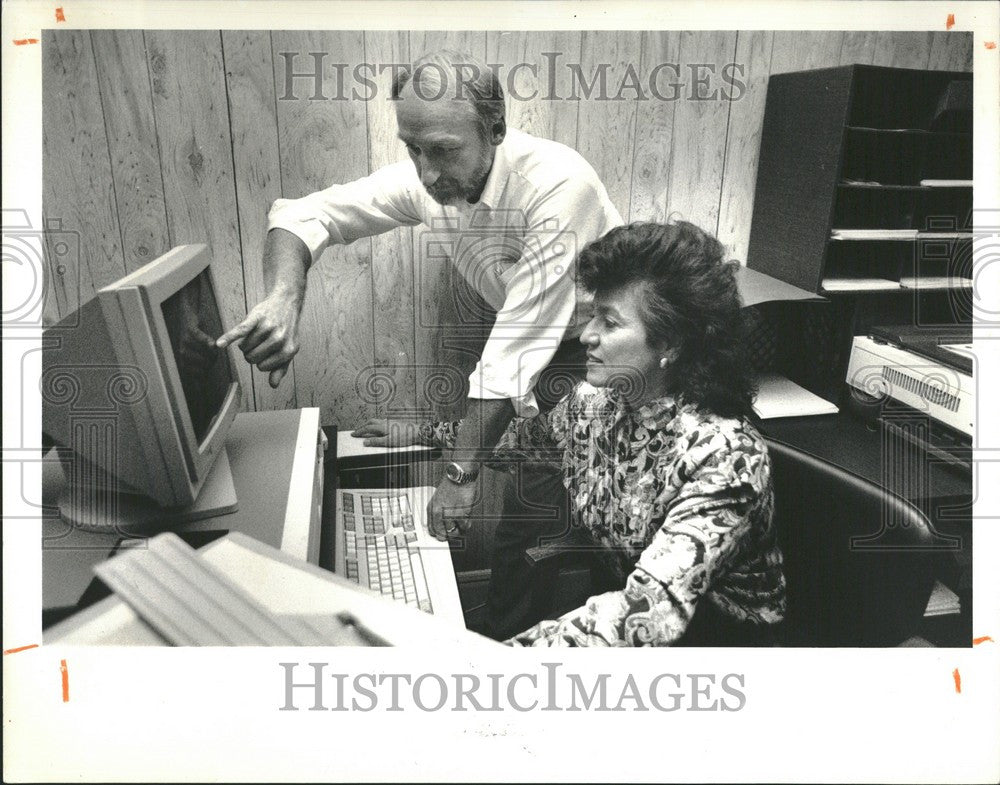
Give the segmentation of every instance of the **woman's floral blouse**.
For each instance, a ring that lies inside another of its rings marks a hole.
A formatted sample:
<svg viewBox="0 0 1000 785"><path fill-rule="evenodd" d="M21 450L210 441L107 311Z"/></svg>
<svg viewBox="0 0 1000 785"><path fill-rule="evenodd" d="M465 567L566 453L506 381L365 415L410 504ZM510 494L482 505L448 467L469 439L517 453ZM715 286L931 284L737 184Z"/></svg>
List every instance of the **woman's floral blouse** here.
<svg viewBox="0 0 1000 785"><path fill-rule="evenodd" d="M718 612L736 622L774 624L784 619L785 584L773 520L773 495L768 454L762 438L748 421L718 417L668 396L633 411L615 391L580 383L549 413L513 421L495 451L491 465L511 468L514 461L552 460L560 454L572 508L572 521L593 539L625 588L589 598L585 605L554 620L543 621L507 642L522 646L668 645L680 639L700 602L712 604ZM427 424L423 430L424 441L445 447L453 445L459 422Z"/></svg>

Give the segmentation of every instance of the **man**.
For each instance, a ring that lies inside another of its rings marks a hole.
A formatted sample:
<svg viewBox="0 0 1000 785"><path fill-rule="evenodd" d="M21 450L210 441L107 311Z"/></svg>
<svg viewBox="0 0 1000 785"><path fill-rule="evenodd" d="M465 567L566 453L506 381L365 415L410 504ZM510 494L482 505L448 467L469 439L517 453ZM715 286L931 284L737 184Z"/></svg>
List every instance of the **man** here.
<svg viewBox="0 0 1000 785"><path fill-rule="evenodd" d="M268 296L238 325L219 339L220 347L237 340L247 360L270 374L269 383L277 387L297 349L296 333L308 269L329 243L347 243L401 226L424 224L437 231L444 227L452 239L452 262L498 315L470 382L466 414L447 473L429 504L429 529L440 540L466 532L480 470L514 415L531 417L539 411L538 391L566 387L567 375L552 372L557 366L582 379L584 360L578 337L590 314L578 306L574 275L574 256L584 245L622 222L593 168L573 149L506 128L502 88L495 73L471 56L446 50L428 54L397 74L391 87L399 133L410 158L355 181L293 200L278 199L270 211L264 259ZM505 502L505 521L497 528L486 632L502 638L523 630L524 603L521 549L536 531L529 515L512 512L523 505L524 483L515 480ZM531 475L531 495L550 505L564 494L558 466ZM550 407L560 395L551 393L541 404Z"/></svg>

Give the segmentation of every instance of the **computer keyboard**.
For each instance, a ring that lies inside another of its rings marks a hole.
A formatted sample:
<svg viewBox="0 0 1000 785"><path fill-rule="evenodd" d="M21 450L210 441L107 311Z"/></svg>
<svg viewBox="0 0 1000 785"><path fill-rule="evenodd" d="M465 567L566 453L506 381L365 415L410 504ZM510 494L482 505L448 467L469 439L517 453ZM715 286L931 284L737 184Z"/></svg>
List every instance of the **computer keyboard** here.
<svg viewBox="0 0 1000 785"><path fill-rule="evenodd" d="M335 572L387 598L435 615L451 616L464 623L448 545L433 538L426 528L426 506L434 488L409 488L395 491L376 489L338 489L335 534Z"/></svg>

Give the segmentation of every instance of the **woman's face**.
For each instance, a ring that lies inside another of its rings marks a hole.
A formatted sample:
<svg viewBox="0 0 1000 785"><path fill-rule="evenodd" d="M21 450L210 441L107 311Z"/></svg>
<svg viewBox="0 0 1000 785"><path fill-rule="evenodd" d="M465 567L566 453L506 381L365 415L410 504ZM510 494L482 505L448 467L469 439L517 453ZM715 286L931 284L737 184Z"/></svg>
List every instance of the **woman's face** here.
<svg viewBox="0 0 1000 785"><path fill-rule="evenodd" d="M613 386L621 390L629 401L638 402L663 395L665 372L659 365L664 353L650 347L647 340L647 332L638 310L639 301L643 295L640 285L632 285L608 292L594 294L594 315L579 339L587 346L587 382L598 387Z"/></svg>

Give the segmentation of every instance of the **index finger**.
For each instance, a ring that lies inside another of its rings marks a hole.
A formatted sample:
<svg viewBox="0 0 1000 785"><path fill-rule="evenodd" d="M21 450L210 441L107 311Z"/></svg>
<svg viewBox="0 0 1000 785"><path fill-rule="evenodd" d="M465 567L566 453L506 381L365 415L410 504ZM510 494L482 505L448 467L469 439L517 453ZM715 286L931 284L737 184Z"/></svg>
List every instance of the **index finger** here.
<svg viewBox="0 0 1000 785"><path fill-rule="evenodd" d="M224 348L233 342L246 336L256 327L259 320L259 316L252 314L246 317L243 321L221 336L216 340L215 345L219 348Z"/></svg>

